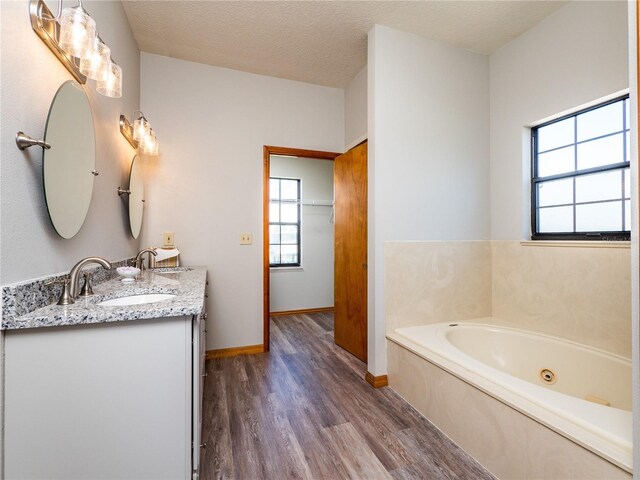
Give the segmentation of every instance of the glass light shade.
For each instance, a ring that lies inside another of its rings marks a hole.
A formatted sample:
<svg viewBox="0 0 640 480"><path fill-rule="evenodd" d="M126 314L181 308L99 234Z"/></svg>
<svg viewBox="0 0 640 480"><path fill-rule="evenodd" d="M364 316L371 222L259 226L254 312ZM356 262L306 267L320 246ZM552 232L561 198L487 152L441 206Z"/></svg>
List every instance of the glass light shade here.
<svg viewBox="0 0 640 480"><path fill-rule="evenodd" d="M150 135L148 135L142 139L139 144L139 147L142 153L147 154L151 153L150 152L152 140Z"/></svg>
<svg viewBox="0 0 640 480"><path fill-rule="evenodd" d="M97 81L96 90L99 94L113 98L120 98L122 95L122 71L121 67L113 62L110 62L107 73L105 76Z"/></svg>
<svg viewBox="0 0 640 480"><path fill-rule="evenodd" d="M60 20L60 35L59 42L62 49L69 54L80 59L88 58L92 50L94 38L96 37L96 23L86 11L79 5L75 7L65 8L62 12Z"/></svg>
<svg viewBox="0 0 640 480"><path fill-rule="evenodd" d="M89 57L85 59L81 59L79 68L82 73L89 78L95 80L102 80L109 73L110 59L110 48L107 46L96 36L94 38L93 47Z"/></svg>
<svg viewBox="0 0 640 480"><path fill-rule="evenodd" d="M142 153L153 156L158 155L158 145L157 138L152 128L149 133L142 143Z"/></svg>
<svg viewBox="0 0 640 480"><path fill-rule="evenodd" d="M150 132L150 125L144 116L141 116L133 122L133 139L139 142L144 141Z"/></svg>

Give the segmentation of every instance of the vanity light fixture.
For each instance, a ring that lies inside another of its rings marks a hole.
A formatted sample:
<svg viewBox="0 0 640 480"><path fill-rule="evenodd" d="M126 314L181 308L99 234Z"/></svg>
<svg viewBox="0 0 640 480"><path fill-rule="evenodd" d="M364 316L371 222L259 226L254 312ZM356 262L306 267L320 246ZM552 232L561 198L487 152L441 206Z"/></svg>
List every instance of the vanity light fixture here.
<svg viewBox="0 0 640 480"><path fill-rule="evenodd" d="M122 94L122 69L110 58L110 50L98 36L95 21L82 6L82 0L78 0L78 5L62 9L62 0L58 0L58 13L54 16L43 0L30 0L29 8L32 27L36 33L79 83L84 85L88 77L97 81L96 89L98 93L114 98L119 98Z"/></svg>
<svg viewBox="0 0 640 480"><path fill-rule="evenodd" d="M156 136L154 130L151 128L148 136L143 140L142 149L143 153L149 155L154 156L158 155L158 145Z"/></svg>
<svg viewBox="0 0 640 480"><path fill-rule="evenodd" d="M149 123L142 113L143 112L134 112L134 117L136 113L140 113L140 116L134 120L133 125L133 138L138 142L146 137L150 132L150 127Z"/></svg>
<svg viewBox="0 0 640 480"><path fill-rule="evenodd" d="M150 156L158 156L159 147L156 135L150 124L141 111L135 111L132 117L136 119L131 123L122 113L120 116L120 131L134 149L138 149L139 152Z"/></svg>
<svg viewBox="0 0 640 480"><path fill-rule="evenodd" d="M97 80L96 91L101 94L113 98L120 98L122 95L122 71L121 67L112 61L111 61L101 78Z"/></svg>
<svg viewBox="0 0 640 480"><path fill-rule="evenodd" d="M94 39L91 54L86 58L80 60L79 66L80 72L88 78L95 80L101 80L107 73L107 69L110 64L110 48L103 43L100 38L96 36Z"/></svg>
<svg viewBox="0 0 640 480"><path fill-rule="evenodd" d="M87 59L91 57L93 48L93 42L96 37L97 32L95 21L82 6L82 1L79 0L79 5L65 8L60 15L60 32L59 41L61 48L69 54L80 59ZM58 12L60 12L61 2L59 2L59 7Z"/></svg>

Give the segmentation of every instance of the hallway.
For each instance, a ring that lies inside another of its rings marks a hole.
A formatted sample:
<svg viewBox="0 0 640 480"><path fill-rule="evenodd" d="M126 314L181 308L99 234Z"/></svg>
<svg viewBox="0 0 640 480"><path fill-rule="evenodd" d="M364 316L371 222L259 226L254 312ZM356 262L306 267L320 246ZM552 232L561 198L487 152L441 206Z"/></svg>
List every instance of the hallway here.
<svg viewBox="0 0 640 480"><path fill-rule="evenodd" d="M495 478L440 432L389 388L374 389L365 382L366 365L334 344L332 313L271 317L271 353L207 360L203 418L203 440L208 446L203 451L201 478L207 480L220 478L247 479L319 478L332 479L352 478L365 479L391 478L398 479L491 479Z"/></svg>

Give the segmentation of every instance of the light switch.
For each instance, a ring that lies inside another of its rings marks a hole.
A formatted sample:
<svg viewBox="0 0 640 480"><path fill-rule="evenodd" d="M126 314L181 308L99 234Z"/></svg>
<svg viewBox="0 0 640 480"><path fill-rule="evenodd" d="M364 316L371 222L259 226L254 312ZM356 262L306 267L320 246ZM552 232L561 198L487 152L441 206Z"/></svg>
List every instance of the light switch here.
<svg viewBox="0 0 640 480"><path fill-rule="evenodd" d="M175 246L174 239L174 232L164 232L163 237L163 247L173 247Z"/></svg>
<svg viewBox="0 0 640 480"><path fill-rule="evenodd" d="M250 233L244 233L240 234L240 244L243 245L251 245L252 243L252 234Z"/></svg>

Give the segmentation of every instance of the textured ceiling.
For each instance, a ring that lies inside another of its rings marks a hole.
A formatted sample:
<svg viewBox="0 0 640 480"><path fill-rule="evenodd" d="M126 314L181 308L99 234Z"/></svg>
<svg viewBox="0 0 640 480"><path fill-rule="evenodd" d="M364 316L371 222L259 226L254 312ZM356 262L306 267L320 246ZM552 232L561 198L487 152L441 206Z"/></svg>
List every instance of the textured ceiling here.
<svg viewBox="0 0 640 480"><path fill-rule="evenodd" d="M141 51L217 66L334 87L345 87L366 63L367 34L374 24L381 24L480 53L488 54L516 37L565 4L560 1L259 1L139 1L123 1L125 11Z"/></svg>

